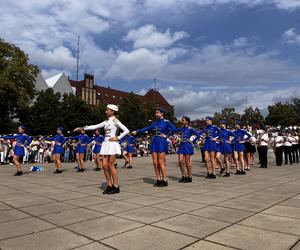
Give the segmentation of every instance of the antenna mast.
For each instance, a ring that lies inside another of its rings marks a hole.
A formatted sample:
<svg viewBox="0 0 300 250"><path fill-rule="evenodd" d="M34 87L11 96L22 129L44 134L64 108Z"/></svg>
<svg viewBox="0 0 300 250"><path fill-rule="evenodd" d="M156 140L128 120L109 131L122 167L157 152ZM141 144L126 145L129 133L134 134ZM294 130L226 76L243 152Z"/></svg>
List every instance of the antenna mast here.
<svg viewBox="0 0 300 250"><path fill-rule="evenodd" d="M80 35L78 35L77 48L77 63L76 78L77 82L78 80L79 66L79 59L80 45Z"/></svg>

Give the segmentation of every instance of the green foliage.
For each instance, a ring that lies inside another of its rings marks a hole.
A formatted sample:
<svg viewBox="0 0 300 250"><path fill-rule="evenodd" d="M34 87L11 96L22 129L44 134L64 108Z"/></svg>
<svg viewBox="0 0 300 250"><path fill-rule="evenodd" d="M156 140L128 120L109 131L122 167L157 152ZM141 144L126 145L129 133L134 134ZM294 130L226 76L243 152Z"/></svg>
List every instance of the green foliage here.
<svg viewBox="0 0 300 250"><path fill-rule="evenodd" d="M244 111L244 113L241 118L243 124L247 124L252 126L263 125L265 121L264 122L264 118L261 113L259 108L247 107Z"/></svg>
<svg viewBox="0 0 300 250"><path fill-rule="evenodd" d="M35 93L34 85L35 77L39 71L37 66L28 63L28 56L24 52L14 45L6 42L0 38L0 118L1 116L0 123L1 132L11 132L16 123L12 121L19 118L20 114L27 110L28 106L33 98Z"/></svg>
<svg viewBox="0 0 300 250"><path fill-rule="evenodd" d="M220 122L220 120L225 119L230 127L233 127L235 124L236 120L239 120L241 118L240 114L239 114L235 112L235 108L231 107L225 107L220 111L222 112L216 112L214 115L214 124L218 125Z"/></svg>
<svg viewBox="0 0 300 250"><path fill-rule="evenodd" d="M297 113L294 106L290 103L284 103L278 102L273 105L269 105L268 108L269 113L267 117L266 118L266 123L269 125L277 126L278 125L284 126L284 127L292 125L296 125L299 120L299 113Z"/></svg>

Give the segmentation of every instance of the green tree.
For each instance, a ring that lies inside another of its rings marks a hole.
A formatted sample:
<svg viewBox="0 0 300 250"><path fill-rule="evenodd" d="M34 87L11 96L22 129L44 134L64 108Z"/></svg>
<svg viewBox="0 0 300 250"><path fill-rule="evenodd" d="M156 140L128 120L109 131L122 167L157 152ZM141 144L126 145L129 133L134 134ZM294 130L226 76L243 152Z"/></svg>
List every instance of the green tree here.
<svg viewBox="0 0 300 250"><path fill-rule="evenodd" d="M0 118L1 116L0 123L1 133L11 132L17 124L13 121L18 121L21 115L24 111L28 110L28 106L34 97L35 92L34 85L36 76L39 71L37 66L28 63L29 59L27 55L19 48L12 44L6 42L0 38Z"/></svg>
<svg viewBox="0 0 300 250"><path fill-rule="evenodd" d="M273 105L269 105L268 108L269 113L267 117L266 118L266 123L269 125L277 126L278 125L285 126L296 125L299 118L299 117L291 103L284 103L278 102Z"/></svg>
<svg viewBox="0 0 300 250"><path fill-rule="evenodd" d="M235 125L236 120L239 120L241 118L240 114L236 113L234 107L225 107L220 111L222 112L216 112L214 115L214 124L219 124L220 120L224 119L226 120L228 125L232 127Z"/></svg>
<svg viewBox="0 0 300 250"><path fill-rule="evenodd" d="M263 125L265 121L264 122L264 118L261 113L259 108L248 107L244 110L244 114L241 117L243 124L248 124L252 126L259 125Z"/></svg>
<svg viewBox="0 0 300 250"><path fill-rule="evenodd" d="M290 102L298 117L298 124L300 124L300 98L295 98L290 101L292 102Z"/></svg>

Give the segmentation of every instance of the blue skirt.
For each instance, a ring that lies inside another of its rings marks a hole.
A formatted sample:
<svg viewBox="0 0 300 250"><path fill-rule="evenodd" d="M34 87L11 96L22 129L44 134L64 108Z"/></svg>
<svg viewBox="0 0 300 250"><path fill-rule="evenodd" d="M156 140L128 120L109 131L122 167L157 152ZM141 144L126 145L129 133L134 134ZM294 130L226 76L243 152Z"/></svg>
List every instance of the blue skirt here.
<svg viewBox="0 0 300 250"><path fill-rule="evenodd" d="M99 154L101 149L101 145L97 144L96 143L93 149L93 153L95 154Z"/></svg>
<svg viewBox="0 0 300 250"><path fill-rule="evenodd" d="M86 153L86 146L82 146L78 145L76 149L76 153L84 153L82 154Z"/></svg>
<svg viewBox="0 0 300 250"><path fill-rule="evenodd" d="M205 140L204 147L203 145L203 150L209 152L217 152L217 143L214 141L209 140Z"/></svg>
<svg viewBox="0 0 300 250"><path fill-rule="evenodd" d="M16 145L14 149L14 155L19 156L21 157L25 155L25 150L23 146L20 146Z"/></svg>
<svg viewBox="0 0 300 250"><path fill-rule="evenodd" d="M220 146L220 152L223 154L232 154L232 149L231 144L230 144L226 142L223 142L219 144Z"/></svg>
<svg viewBox="0 0 300 250"><path fill-rule="evenodd" d="M159 136L154 136L151 143L150 150L151 153L168 153L168 144L167 139Z"/></svg>
<svg viewBox="0 0 300 250"><path fill-rule="evenodd" d="M240 152L245 152L246 150L245 145L242 143L235 143L233 149L233 151Z"/></svg>
<svg viewBox="0 0 300 250"><path fill-rule="evenodd" d="M130 147L129 145L125 147L123 151L126 151L128 153L134 153L135 152L135 148L131 146Z"/></svg>
<svg viewBox="0 0 300 250"><path fill-rule="evenodd" d="M64 150L62 146L60 145L54 145L53 152L53 154L60 154L64 153Z"/></svg>
<svg viewBox="0 0 300 250"><path fill-rule="evenodd" d="M188 142L181 142L177 152L177 154L189 155L193 155L194 153L194 151L192 143Z"/></svg>

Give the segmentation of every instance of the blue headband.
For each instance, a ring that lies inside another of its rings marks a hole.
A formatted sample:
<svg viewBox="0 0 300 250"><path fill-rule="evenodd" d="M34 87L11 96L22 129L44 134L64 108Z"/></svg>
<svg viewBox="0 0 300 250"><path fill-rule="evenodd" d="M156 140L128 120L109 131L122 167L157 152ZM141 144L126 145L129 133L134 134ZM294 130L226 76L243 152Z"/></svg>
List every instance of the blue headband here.
<svg viewBox="0 0 300 250"><path fill-rule="evenodd" d="M58 127L57 130L62 131L64 130L63 127Z"/></svg>
<svg viewBox="0 0 300 250"><path fill-rule="evenodd" d="M207 116L206 119L207 120L213 121L213 117L209 116Z"/></svg>
<svg viewBox="0 0 300 250"><path fill-rule="evenodd" d="M220 119L220 124L227 124L226 120L222 119L221 121Z"/></svg>

